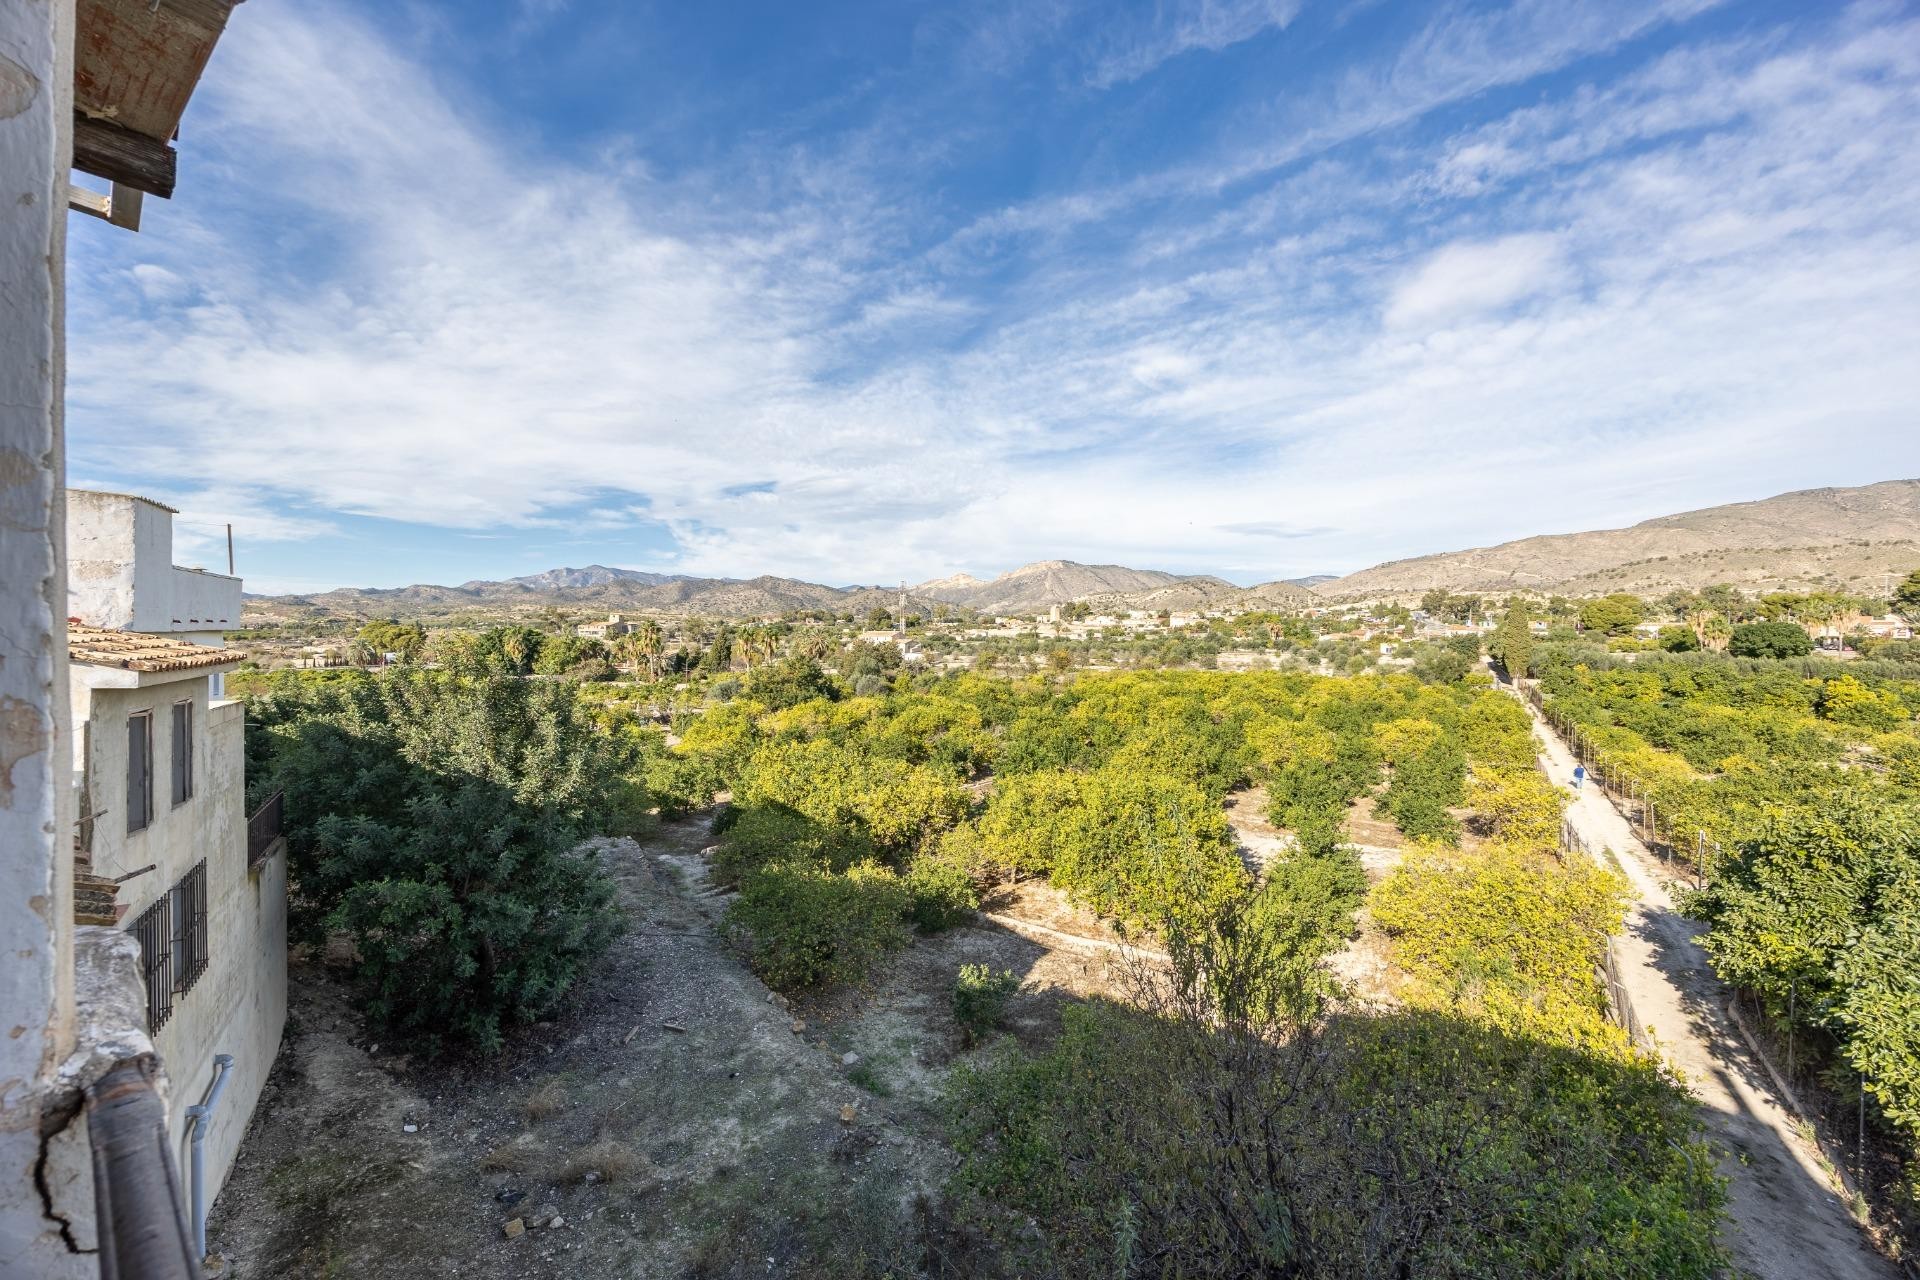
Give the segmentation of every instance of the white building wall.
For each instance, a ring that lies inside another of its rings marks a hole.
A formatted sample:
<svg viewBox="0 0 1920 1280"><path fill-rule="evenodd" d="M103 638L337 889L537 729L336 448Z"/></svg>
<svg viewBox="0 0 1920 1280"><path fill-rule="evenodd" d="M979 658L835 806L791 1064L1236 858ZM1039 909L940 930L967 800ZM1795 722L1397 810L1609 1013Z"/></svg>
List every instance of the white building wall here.
<svg viewBox="0 0 1920 1280"><path fill-rule="evenodd" d="M172 565L169 589L170 623L166 630L195 643L219 644L223 631L239 626L242 604L242 581L238 577Z"/></svg>
<svg viewBox="0 0 1920 1280"><path fill-rule="evenodd" d="M144 687L101 687L100 680L134 680L133 673L74 665L74 697L91 725L83 750L93 810L106 812L93 826L93 872L113 878L155 865L120 887L119 902L129 923L172 888L203 858L208 866L208 964L190 991L175 993L171 1018L153 1036L173 1087L169 1134L184 1180L189 1166L186 1108L204 1100L212 1079L215 1054L232 1054L233 1069L203 1145L208 1202L224 1183L279 1044L286 1017L286 859L283 851L248 869L244 769L244 708L239 702L210 700L205 676L192 672L142 676ZM127 720L139 709L152 712L154 818L144 830L127 833ZM194 795L179 807L171 804L172 705L184 699L194 703Z"/></svg>
<svg viewBox="0 0 1920 1280"><path fill-rule="evenodd" d="M40 1164L42 1118L52 1101L54 1068L74 1047L71 798L67 743L63 483L65 184L70 162L72 0L9 0L0 6L0 284L5 323L0 323L0 633L7 640L0 666L0 934L7 954L0 968L0 1275L61 1279L96 1273L97 1260L70 1252L58 1222L45 1213L34 1176Z"/></svg>
<svg viewBox="0 0 1920 1280"><path fill-rule="evenodd" d="M66 525L69 554L69 615L97 627L179 635L199 643L218 643L221 632L239 624L242 602L242 581L237 577L173 565L172 512L155 502L132 495L81 490L68 491Z"/></svg>

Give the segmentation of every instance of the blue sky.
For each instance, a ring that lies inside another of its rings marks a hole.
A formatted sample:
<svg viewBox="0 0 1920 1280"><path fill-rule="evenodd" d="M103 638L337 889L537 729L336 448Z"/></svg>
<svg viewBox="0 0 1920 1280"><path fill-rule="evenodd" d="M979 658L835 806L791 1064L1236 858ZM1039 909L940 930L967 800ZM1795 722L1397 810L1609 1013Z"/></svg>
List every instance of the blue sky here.
<svg viewBox="0 0 1920 1280"><path fill-rule="evenodd" d="M183 125L177 199L150 202L138 236L76 217L70 243L69 471L73 484L140 491L180 507L180 559L217 565L219 526L231 520L250 590L457 581L593 562L732 577L772 572L838 583L994 572L1049 556L1266 580L1828 485L1920 475L1920 5L1678 0L1415 4L1368 0L1006 0L695 4L589 0L255 3L238 8Z"/></svg>

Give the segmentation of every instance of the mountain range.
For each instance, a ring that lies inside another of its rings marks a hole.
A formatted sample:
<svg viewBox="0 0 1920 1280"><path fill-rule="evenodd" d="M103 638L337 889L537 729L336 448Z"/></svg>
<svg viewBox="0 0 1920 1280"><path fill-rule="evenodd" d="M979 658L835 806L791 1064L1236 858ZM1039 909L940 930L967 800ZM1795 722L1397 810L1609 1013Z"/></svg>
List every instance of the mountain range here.
<svg viewBox="0 0 1920 1280"><path fill-rule="evenodd" d="M1920 565L1920 480L1905 479L1854 487L1813 489L1649 519L1625 528L1525 538L1493 546L1392 561L1314 586L1317 593L1333 600L1415 595L1436 587L1461 592L1549 591L1575 596L1625 591L1654 597L1676 588L1692 589L1727 582L1749 591L1833 589L1866 594L1884 589L1888 574L1896 580Z"/></svg>
<svg viewBox="0 0 1920 1280"><path fill-rule="evenodd" d="M964 572L907 588L910 609L924 614L941 602L987 615L1029 615L1069 601L1086 601L1097 609L1295 608L1334 601L1416 597L1430 589L1487 593L1521 590L1579 595L1625 590L1649 596L1726 581L1750 591L1832 589L1871 593L1920 566L1920 480L1897 480L1857 487L1815 489L1650 519L1626 528L1525 538L1492 546L1388 562L1341 577L1318 575L1242 588L1216 577L1045 559L984 580ZM394 588L343 588L318 594L249 598L249 613L258 619L310 615L427 617L523 611L545 607L746 617L812 610L859 614L898 604L900 589L874 585L838 587L773 576L744 579L711 578L590 565L505 579Z"/></svg>
<svg viewBox="0 0 1920 1280"><path fill-rule="evenodd" d="M259 618L317 614L352 617L445 617L467 612L514 612L550 606L624 611L747 617L811 610L861 614L898 605L901 589L867 585L838 587L773 576L743 580L664 574L598 565L561 568L498 581L475 580L452 586L422 584L398 588L342 588L315 594L249 598L249 613ZM906 588L910 610L926 614L938 603L959 606L986 615L1036 613L1058 604L1083 599L1101 609L1190 609L1248 601L1299 606L1313 601L1311 591L1283 582L1245 590L1218 578L1051 560L1028 565L986 581L963 574Z"/></svg>

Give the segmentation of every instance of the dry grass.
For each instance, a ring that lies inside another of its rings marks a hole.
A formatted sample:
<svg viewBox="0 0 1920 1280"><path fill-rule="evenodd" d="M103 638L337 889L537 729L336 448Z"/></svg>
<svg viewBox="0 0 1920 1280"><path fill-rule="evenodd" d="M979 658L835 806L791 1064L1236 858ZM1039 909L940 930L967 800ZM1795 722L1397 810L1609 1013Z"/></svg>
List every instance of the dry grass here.
<svg viewBox="0 0 1920 1280"><path fill-rule="evenodd" d="M529 1096L524 1104L524 1111L530 1122L546 1119L565 1110L568 1104L567 1088L559 1077L547 1077Z"/></svg>
<svg viewBox="0 0 1920 1280"><path fill-rule="evenodd" d="M484 1172L517 1172L526 1170L534 1161L538 1148L530 1135L522 1134L488 1151L478 1162L478 1167Z"/></svg>
<svg viewBox="0 0 1920 1280"><path fill-rule="evenodd" d="M597 1173L599 1181L646 1184L659 1182L659 1172L651 1161L625 1144L604 1136L588 1146L572 1152L560 1167L558 1180L567 1183L585 1182L589 1173Z"/></svg>

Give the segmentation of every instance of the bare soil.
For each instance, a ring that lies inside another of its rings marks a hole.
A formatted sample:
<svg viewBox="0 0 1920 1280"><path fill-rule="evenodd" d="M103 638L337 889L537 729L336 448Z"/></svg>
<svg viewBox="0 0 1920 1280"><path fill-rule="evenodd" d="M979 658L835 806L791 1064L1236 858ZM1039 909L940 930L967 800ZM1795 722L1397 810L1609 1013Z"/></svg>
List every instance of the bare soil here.
<svg viewBox="0 0 1920 1280"><path fill-rule="evenodd" d="M630 924L559 1017L526 1030L499 1059L420 1061L394 1052L355 1015L339 971L312 957L291 968L289 1030L237 1164L213 1210L208 1239L224 1277L657 1277L925 1275L967 1270L939 1224L936 1192L952 1160L940 1137L938 1094L953 1063L1000 1046L963 1051L948 1001L956 968L983 963L1021 976L1001 1043L1050 1041L1066 998L1119 994L1127 957L989 921L914 942L871 991L840 990L789 1006L747 971L714 930L727 898L705 883L706 821L667 824L648 842L600 841ZM1008 920L1098 939L1105 927L1043 885L1027 885L996 905Z"/></svg>

